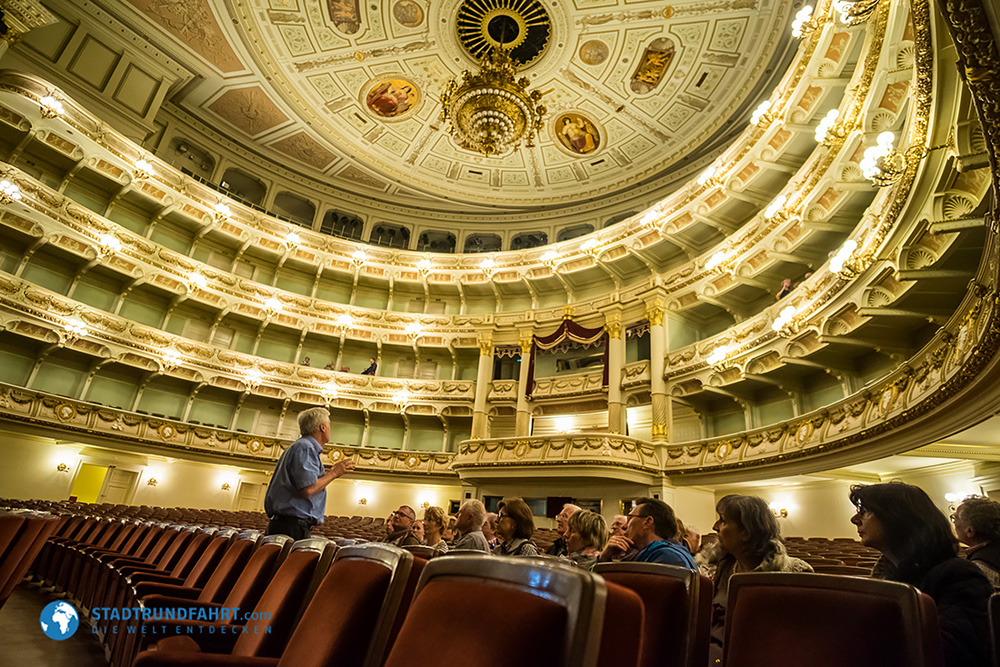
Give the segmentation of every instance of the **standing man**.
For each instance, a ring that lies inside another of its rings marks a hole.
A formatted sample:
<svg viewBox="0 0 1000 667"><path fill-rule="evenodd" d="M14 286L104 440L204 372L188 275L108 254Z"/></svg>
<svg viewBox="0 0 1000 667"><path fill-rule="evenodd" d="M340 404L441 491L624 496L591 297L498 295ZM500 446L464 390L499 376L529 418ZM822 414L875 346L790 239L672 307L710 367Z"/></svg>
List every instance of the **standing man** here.
<svg viewBox="0 0 1000 667"><path fill-rule="evenodd" d="M1000 589L1000 503L983 497L968 497L960 504L952 516L958 539L969 547L965 557L973 561L983 572L995 589Z"/></svg>
<svg viewBox="0 0 1000 667"><path fill-rule="evenodd" d="M567 503L556 517L556 529L559 536L545 552L546 555L561 556L566 556L568 553L566 541L568 530L569 519L573 514L581 509L578 505Z"/></svg>
<svg viewBox="0 0 1000 667"><path fill-rule="evenodd" d="M636 501L636 506L628 515L628 523L625 536L612 536L600 558L602 562L615 559L672 565L697 570L690 552L675 540L677 533L676 517L671 507L662 501L649 498L641 498Z"/></svg>
<svg viewBox="0 0 1000 667"><path fill-rule="evenodd" d="M323 522L327 495L326 488L332 481L353 470L355 466L354 462L348 459L341 460L327 471L321 460L322 446L329 441L330 429L330 418L326 407L318 407L305 410L299 414L297 419L301 437L283 452L276 466L265 496L264 507L269 520L267 534L285 534L297 540L309 537L312 526Z"/></svg>
<svg viewBox="0 0 1000 667"><path fill-rule="evenodd" d="M483 551L489 553L490 549L487 540L482 531L482 527L486 517L486 509L482 502L476 499L469 499L462 504L458 513L456 526L459 536L450 550L456 550L467 549Z"/></svg>
<svg viewBox="0 0 1000 667"><path fill-rule="evenodd" d="M400 547L407 546L413 546L421 544L418 538L413 534L412 529L416 519L415 509L407 505L401 505L398 509L391 514L387 523L387 535L379 541Z"/></svg>

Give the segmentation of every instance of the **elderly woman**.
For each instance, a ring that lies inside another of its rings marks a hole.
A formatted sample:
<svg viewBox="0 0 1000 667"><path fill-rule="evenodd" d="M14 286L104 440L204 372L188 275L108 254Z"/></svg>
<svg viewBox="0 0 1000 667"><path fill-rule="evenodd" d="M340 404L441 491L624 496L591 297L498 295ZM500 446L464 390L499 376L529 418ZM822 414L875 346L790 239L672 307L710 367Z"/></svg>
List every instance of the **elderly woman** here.
<svg viewBox="0 0 1000 667"><path fill-rule="evenodd" d="M947 519L924 491L917 487L899 482L852 486L849 498L858 511L850 520L856 525L862 544L883 553L872 571L872 577L911 584L935 600L946 664L950 667L987 667L991 662L988 604L993 588L976 564L958 556L958 544Z"/></svg>
<svg viewBox="0 0 1000 667"><path fill-rule="evenodd" d="M530 538L534 532L535 528L530 507L520 498L510 498L502 500L498 508L496 533L500 542L493 550L493 554L505 556L534 556L538 554L538 550Z"/></svg>
<svg viewBox="0 0 1000 667"><path fill-rule="evenodd" d="M588 510L581 510L574 513L569 519L567 531L567 558L582 568L592 570L597 562L610 537L610 531L606 521L602 515Z"/></svg>
<svg viewBox="0 0 1000 667"><path fill-rule="evenodd" d="M443 533L445 529L446 519L445 511L441 507L435 506L430 506L425 509L423 521L424 529L424 541L423 543L441 552L448 552L448 546L446 542L443 538Z"/></svg>
<svg viewBox="0 0 1000 667"><path fill-rule="evenodd" d="M717 542L704 548L698 555L703 573L713 578L714 592L709 665L722 658L729 581L733 574L749 572L812 572L812 567L806 562L788 555L780 537L780 529L776 518L765 501L758 497L733 494L722 497L715 507L719 517L713 527L717 534Z"/></svg>

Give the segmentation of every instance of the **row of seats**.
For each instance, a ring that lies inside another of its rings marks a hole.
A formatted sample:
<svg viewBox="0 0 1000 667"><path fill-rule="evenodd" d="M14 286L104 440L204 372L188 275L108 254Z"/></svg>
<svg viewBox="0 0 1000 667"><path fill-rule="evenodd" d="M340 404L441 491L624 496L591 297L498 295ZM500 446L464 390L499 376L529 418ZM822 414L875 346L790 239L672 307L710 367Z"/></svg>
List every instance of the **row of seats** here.
<svg viewBox="0 0 1000 667"><path fill-rule="evenodd" d="M0 510L0 608L2 608L18 583L22 580L41 549L60 524L60 519L53 515L24 509L20 510Z"/></svg>
<svg viewBox="0 0 1000 667"><path fill-rule="evenodd" d="M258 532L84 516L59 518L58 532L47 541L32 569L33 577L69 595L89 615L113 666L202 665L378 665L417 667L444 664L483 665L589 665L595 667L705 666L713 591L711 580L689 570L652 564L600 563L593 574L547 558L509 559L461 552L429 560L384 544L340 546L322 536L293 543L285 536L262 537ZM726 650L728 664L750 667L754 665L898 665L940 667L940 644L933 602L908 585L825 575L749 574L732 578ZM249 618L208 621L163 621L144 624L134 618L103 618L104 607L144 609L155 618L158 611L179 607L254 610ZM242 626L248 631L222 634L218 628Z"/></svg>

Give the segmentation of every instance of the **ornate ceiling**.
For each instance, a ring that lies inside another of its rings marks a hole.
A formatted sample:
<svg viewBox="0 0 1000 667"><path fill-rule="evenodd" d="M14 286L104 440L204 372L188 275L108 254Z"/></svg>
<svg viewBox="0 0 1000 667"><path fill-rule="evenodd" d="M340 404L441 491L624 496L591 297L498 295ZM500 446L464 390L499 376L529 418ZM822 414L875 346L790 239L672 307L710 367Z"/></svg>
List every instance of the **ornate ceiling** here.
<svg viewBox="0 0 1000 667"><path fill-rule="evenodd" d="M721 0L676 3L611 0L404 0L362 3L355 0L131 0L105 6L146 40L181 61L196 74L187 85L171 92L168 102L240 145L340 188L396 205L403 196L417 208L433 209L448 205L516 211L560 207L615 196L627 198L637 185L669 184L677 167L701 164L718 150L720 136L743 128L752 105L772 88L790 44L790 19L799 3L775 0ZM533 87L543 91L548 114L537 147L490 159L456 146L440 124L438 98L448 80L477 64L472 51L498 39L512 42Z"/></svg>

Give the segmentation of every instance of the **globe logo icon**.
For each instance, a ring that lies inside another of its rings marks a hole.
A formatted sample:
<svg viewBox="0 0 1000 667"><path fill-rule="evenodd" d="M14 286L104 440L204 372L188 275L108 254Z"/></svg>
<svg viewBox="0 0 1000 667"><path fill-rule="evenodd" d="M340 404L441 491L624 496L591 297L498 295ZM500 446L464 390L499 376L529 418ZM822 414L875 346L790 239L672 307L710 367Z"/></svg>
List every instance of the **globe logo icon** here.
<svg viewBox="0 0 1000 667"><path fill-rule="evenodd" d="M79 618L76 609L69 603L60 600L49 603L41 612L39 622L44 634L51 639L61 641L69 638L77 631L79 624Z"/></svg>

